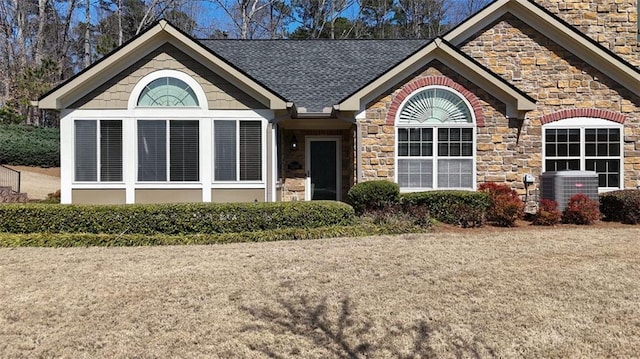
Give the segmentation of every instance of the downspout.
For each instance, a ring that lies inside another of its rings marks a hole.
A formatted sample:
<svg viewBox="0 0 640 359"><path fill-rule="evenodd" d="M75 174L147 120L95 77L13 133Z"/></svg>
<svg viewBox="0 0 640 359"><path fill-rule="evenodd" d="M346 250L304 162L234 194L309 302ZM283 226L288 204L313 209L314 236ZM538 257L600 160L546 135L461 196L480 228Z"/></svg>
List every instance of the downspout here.
<svg viewBox="0 0 640 359"><path fill-rule="evenodd" d="M361 128L362 130L361 121L359 121L365 117L365 111L363 111L356 116L356 174L356 183L360 183L362 180L362 133Z"/></svg>

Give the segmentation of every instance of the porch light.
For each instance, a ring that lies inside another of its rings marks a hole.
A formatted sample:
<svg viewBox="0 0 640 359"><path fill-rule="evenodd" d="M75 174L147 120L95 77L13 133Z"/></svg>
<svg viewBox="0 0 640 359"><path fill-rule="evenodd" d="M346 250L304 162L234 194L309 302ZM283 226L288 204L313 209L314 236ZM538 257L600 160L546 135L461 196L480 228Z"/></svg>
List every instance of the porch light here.
<svg viewBox="0 0 640 359"><path fill-rule="evenodd" d="M293 135L290 140L290 149L293 150L297 150L298 148L298 143L297 139L295 135Z"/></svg>

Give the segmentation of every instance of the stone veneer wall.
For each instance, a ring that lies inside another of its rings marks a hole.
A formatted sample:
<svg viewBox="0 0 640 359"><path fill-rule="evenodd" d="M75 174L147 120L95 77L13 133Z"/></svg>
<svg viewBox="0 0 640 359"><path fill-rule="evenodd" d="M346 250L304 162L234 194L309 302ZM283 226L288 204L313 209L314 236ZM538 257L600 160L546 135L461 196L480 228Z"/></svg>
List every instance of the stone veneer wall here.
<svg viewBox="0 0 640 359"><path fill-rule="evenodd" d="M601 114L597 110L604 110L610 117L602 116L616 122L624 121L625 128L624 145L624 186L635 188L640 182L640 97L624 88L515 17L508 14L493 25L478 33L476 37L461 45L463 51L497 74L534 98L537 103L537 109L528 113L524 122L506 119L504 105L442 64L435 61L405 80L395 88L367 106L366 117L361 123L363 141L363 179L394 179L395 133L393 125L386 123L393 100L402 93L402 86L427 76L445 76L477 96L482 107L485 125L477 129L476 159L477 163L477 182L493 181L509 183L524 194L523 174L528 173L538 176L542 173L542 120L554 117L556 113L566 114L572 110L580 109L575 115Z"/></svg>
<svg viewBox="0 0 640 359"><path fill-rule="evenodd" d="M305 140L306 136L341 136L342 168L342 175L341 180L342 188L341 192L342 200L346 200L346 195L348 191L354 183L353 175L354 171L354 130L291 130L283 129L281 133L281 137L279 146L282 150L280 162L282 168L281 177L281 198L277 199L279 201L292 201L297 200L301 201L305 199L306 157L305 159L306 147ZM290 148L290 140L294 134L298 142L298 149L293 152ZM296 162L301 165L301 169L289 169L289 163Z"/></svg>
<svg viewBox="0 0 640 359"><path fill-rule="evenodd" d="M536 2L606 47L619 55L636 66L640 66L640 49L637 38L638 34L637 21L638 13L637 0L536 0Z"/></svg>

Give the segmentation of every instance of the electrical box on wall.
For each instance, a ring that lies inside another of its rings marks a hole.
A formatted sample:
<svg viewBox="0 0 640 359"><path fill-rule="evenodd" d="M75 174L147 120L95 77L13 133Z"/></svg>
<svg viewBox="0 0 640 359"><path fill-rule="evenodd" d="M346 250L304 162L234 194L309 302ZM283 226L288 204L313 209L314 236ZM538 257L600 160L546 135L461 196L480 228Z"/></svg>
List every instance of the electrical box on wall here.
<svg viewBox="0 0 640 359"><path fill-rule="evenodd" d="M523 182L526 184L530 184L534 183L534 176L531 174L525 174L523 177Z"/></svg>

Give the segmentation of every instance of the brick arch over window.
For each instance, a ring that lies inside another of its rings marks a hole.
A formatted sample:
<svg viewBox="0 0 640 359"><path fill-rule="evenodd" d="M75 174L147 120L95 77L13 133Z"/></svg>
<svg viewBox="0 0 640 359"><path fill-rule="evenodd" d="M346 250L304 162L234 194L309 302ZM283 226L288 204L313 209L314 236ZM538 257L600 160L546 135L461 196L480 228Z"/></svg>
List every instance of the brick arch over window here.
<svg viewBox="0 0 640 359"><path fill-rule="evenodd" d="M471 105L476 119L476 126L480 127L484 127L485 123L480 101L475 94L463 86L449 78L444 76L429 76L416 79L404 85L399 93L395 97L392 102L389 111L387 115L386 124L391 125L395 124L396 115L403 101L415 91L421 88L428 86L436 85L448 87L454 89L464 96Z"/></svg>
<svg viewBox="0 0 640 359"><path fill-rule="evenodd" d="M600 109L590 109L576 109L564 110L543 116L541 120L542 125L570 118L582 117L598 118L607 120L622 124L626 121L626 116L619 113L608 110Z"/></svg>

